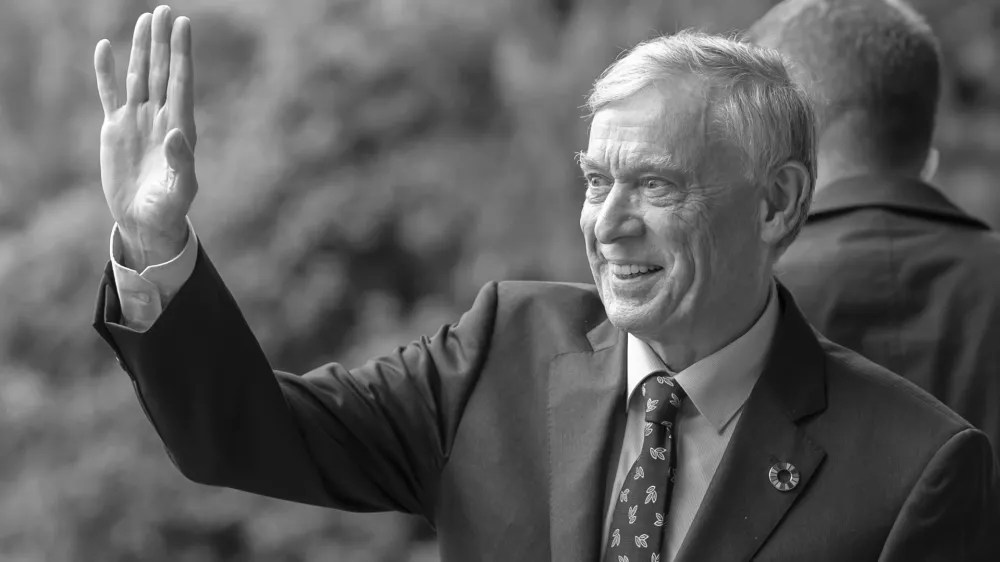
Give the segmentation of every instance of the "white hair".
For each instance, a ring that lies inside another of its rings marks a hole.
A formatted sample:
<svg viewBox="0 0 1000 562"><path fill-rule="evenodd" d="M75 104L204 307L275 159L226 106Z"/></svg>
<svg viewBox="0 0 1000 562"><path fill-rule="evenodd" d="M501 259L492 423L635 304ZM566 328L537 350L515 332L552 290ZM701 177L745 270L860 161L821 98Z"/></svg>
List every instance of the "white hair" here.
<svg viewBox="0 0 1000 562"><path fill-rule="evenodd" d="M778 246L782 250L795 238L805 220L812 197L815 175L815 152L814 111L805 91L792 80L789 71L792 63L776 50L759 47L744 41L692 31L683 31L670 36L663 36L641 43L625 53L604 71L596 81L587 100L587 106L592 115L606 106L627 99L648 88L676 77L680 72L706 80L711 125L715 135L741 151L744 177L759 188L765 186L779 166L795 160L806 167L811 176L801 197L798 220Z"/></svg>

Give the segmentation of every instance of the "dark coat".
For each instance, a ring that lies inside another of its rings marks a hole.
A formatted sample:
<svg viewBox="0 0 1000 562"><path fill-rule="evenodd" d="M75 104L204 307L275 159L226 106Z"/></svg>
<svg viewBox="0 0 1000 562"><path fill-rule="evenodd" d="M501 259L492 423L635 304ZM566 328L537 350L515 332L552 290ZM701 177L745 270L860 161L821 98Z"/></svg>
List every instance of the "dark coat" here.
<svg viewBox="0 0 1000 562"><path fill-rule="evenodd" d="M925 389L988 435L995 448L1000 447L1000 236L983 223L960 210L935 188L917 181L882 177L861 177L828 186L816 195L807 224L779 263L779 276L795 297L807 319L826 337L901 375Z"/></svg>
<svg viewBox="0 0 1000 562"><path fill-rule="evenodd" d="M355 369L329 364L300 376L273 371L233 299L203 250L194 271L154 325L141 335L123 326L110 266L101 287L95 324L135 383L143 407L180 471L192 480L305 503L357 511L396 510L423 515L438 531L443 562L598 562L611 452L622 438L615 417L624 415L626 339L609 321L593 285L513 282L487 284L458 323ZM926 393L897 376L813 334L785 289L779 291L782 312L770 356L677 559L683 561L792 560L829 561L1000 560L1000 476L988 439ZM792 463L802 479L791 491L781 492L769 483L768 469L777 462Z"/></svg>

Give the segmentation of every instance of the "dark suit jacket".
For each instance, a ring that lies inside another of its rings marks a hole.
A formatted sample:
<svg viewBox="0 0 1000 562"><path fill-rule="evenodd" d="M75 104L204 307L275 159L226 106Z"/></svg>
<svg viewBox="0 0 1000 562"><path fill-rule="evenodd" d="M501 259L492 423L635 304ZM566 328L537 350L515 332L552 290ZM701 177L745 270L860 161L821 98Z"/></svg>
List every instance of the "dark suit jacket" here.
<svg viewBox="0 0 1000 562"><path fill-rule="evenodd" d="M780 278L794 295L807 319L826 337L903 376L927 390L988 435L996 450L1000 445L1000 237L985 224L965 214L929 185L899 178L861 177L831 185L817 194L806 226L779 263Z"/></svg>
<svg viewBox="0 0 1000 562"><path fill-rule="evenodd" d="M614 416L624 416L626 339L608 321L594 286L527 282L488 283L459 322L355 369L329 364L300 377L273 371L226 287L202 250L193 275L146 334L123 328L110 265L100 290L95 324L135 383L142 405L180 471L192 480L295 501L356 511L395 510L423 515L437 528L443 561L598 562L611 452L620 438ZM680 561L789 560L1000 560L1000 494L996 461L986 438L923 391L856 355L815 336L784 289L779 290L782 313L772 351L679 556ZM780 461L793 463L802 479L792 491L780 492L769 483L768 468Z"/></svg>

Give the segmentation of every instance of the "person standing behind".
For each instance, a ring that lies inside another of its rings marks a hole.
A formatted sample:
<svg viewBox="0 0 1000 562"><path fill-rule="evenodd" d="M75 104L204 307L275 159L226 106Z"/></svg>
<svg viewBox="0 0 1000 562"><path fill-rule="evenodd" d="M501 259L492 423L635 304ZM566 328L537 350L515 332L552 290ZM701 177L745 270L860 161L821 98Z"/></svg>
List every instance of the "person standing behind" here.
<svg viewBox="0 0 1000 562"><path fill-rule="evenodd" d="M815 156L813 108L776 51L688 31L643 42L600 75L588 97L591 131L578 161L583 175L580 227L595 283L488 282L465 315L434 333L353 368L330 362L300 376L274 370L186 217L199 188L195 172L196 134L190 21L161 6L137 20L123 98L119 94L110 44L102 39L95 48L95 74L105 116L101 130L101 183L115 223L93 323L133 383L143 409L179 471L192 481L346 511L398 511L420 515L438 531L442 561L597 562L670 562L750 560L995 561L1000 555L1000 468L986 436L916 386L814 333L786 289L773 281L772 264L798 232L812 198Z"/></svg>
<svg viewBox="0 0 1000 562"><path fill-rule="evenodd" d="M784 52L799 64L794 77L813 97L817 116L817 184L811 211L800 236L778 263L779 277L796 298L809 322L822 334L922 386L987 434L996 447L1000 438L1000 236L981 221L966 214L930 183L939 155L931 145L939 96L940 56L937 41L930 27L914 9L899 0L788 0L773 7L747 33L752 42Z"/></svg>

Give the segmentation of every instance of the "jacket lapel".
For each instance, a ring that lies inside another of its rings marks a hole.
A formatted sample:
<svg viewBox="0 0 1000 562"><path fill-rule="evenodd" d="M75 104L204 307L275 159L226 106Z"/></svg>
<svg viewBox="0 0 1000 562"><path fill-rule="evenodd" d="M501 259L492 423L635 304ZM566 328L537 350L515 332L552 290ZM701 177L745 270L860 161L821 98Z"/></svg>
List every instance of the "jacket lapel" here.
<svg viewBox="0 0 1000 562"><path fill-rule="evenodd" d="M598 562L600 555L601 537L607 498L605 478L610 461L616 416L625 416L625 334L614 328L609 321L604 321L588 334L593 350L558 355L551 361L549 384L549 444L551 475L550 524L551 558L552 562Z"/></svg>
<svg viewBox="0 0 1000 562"><path fill-rule="evenodd" d="M765 368L747 402L730 443L676 559L681 562L708 560L723 562L750 560L775 528L799 495L807 493L808 485L825 457L825 453L798 424L799 420L825 409L825 357L811 328L806 322L786 289L778 284L782 314ZM798 469L800 480L793 489L783 492L773 487L768 475L770 467L779 462L788 462Z"/></svg>

